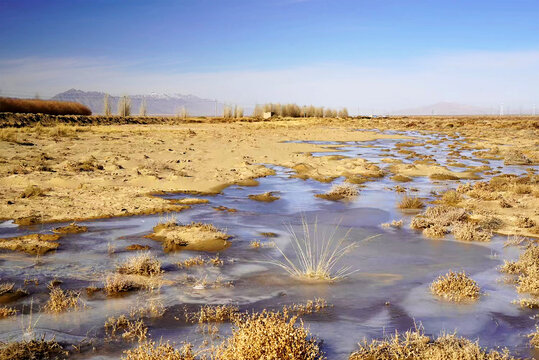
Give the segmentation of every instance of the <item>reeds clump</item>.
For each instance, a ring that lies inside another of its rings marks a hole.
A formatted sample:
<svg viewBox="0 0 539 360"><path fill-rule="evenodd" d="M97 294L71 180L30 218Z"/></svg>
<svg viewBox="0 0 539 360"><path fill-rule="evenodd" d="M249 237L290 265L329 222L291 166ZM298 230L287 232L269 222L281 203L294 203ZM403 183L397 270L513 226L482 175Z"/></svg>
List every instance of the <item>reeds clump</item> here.
<svg viewBox="0 0 539 360"><path fill-rule="evenodd" d="M233 112L232 107L228 106L224 106L223 111L223 118L228 119L234 118L233 117Z"/></svg>
<svg viewBox="0 0 539 360"><path fill-rule="evenodd" d="M82 104L74 102L60 101L49 100L31 99L4 98L0 96L0 112L25 113L38 113L54 115L91 115L92 113L88 107Z"/></svg>
<svg viewBox="0 0 539 360"><path fill-rule="evenodd" d="M192 313L186 313L186 319L188 322L201 324L213 322L223 322L230 321L238 314L239 310L238 306L224 304L226 305L205 305L200 308L199 311Z"/></svg>
<svg viewBox="0 0 539 360"><path fill-rule="evenodd" d="M398 204L399 209L421 209L425 206L423 202L418 198L406 195L405 195Z"/></svg>
<svg viewBox="0 0 539 360"><path fill-rule="evenodd" d="M526 250L520 255L518 261L506 261L499 271L518 276L516 280L517 287L517 291L521 293L528 293L535 296L539 295L539 246L535 244L530 244Z"/></svg>
<svg viewBox="0 0 539 360"><path fill-rule="evenodd" d="M358 345L360 349L350 355L349 360L394 360L398 359L415 360L445 360L449 359L498 360L517 360L509 355L507 348L500 351L483 349L477 343L465 338L459 337L455 334L443 334L436 338L432 338L425 335L422 328L407 331L403 334L396 333L383 340L372 340L370 343L365 340Z"/></svg>
<svg viewBox="0 0 539 360"><path fill-rule="evenodd" d="M450 301L458 302L468 300L477 300L480 294L480 289L476 282L472 279L464 272L456 272L450 271L445 275L441 275L431 284L430 289L432 293Z"/></svg>
<svg viewBox="0 0 539 360"><path fill-rule="evenodd" d="M103 106L103 114L106 116L110 116L112 111L111 112L110 96L107 94L104 95Z"/></svg>
<svg viewBox="0 0 539 360"><path fill-rule="evenodd" d="M223 360L247 360L270 359L299 359L320 360L324 357L317 340L311 337L309 332L303 325L302 321L298 320L298 316L290 316L286 314L264 310L260 313L255 313L233 319L233 325L232 334L217 352L216 359Z"/></svg>
<svg viewBox="0 0 539 360"><path fill-rule="evenodd" d="M14 308L12 308L5 306L0 306L0 319L5 318L16 315L18 312L18 310Z"/></svg>
<svg viewBox="0 0 539 360"><path fill-rule="evenodd" d="M336 236L339 229L338 225L327 237L319 231L316 221L312 227L302 218L302 226L303 234L299 235L295 232L291 225L287 227L292 240L291 244L294 250L295 255L295 259L288 257L279 246L275 246L284 258L284 260L273 260L269 262L280 267L292 276L301 280L316 281L333 281L341 279L351 274L350 267L339 267L339 263L342 259L356 244L354 243L346 244L347 238L349 231L343 236Z"/></svg>
<svg viewBox="0 0 539 360"><path fill-rule="evenodd" d="M316 194L315 196L323 199L336 201L345 199L349 200L353 199L359 195L359 191L357 186L353 184L347 183L342 183L344 184L334 185L327 193L321 194Z"/></svg>
<svg viewBox="0 0 539 360"><path fill-rule="evenodd" d="M53 286L50 289L49 299L45 305L44 310L51 313L61 313L67 311L77 310L84 306L80 298L81 293L77 291L71 290L63 290L59 287Z"/></svg>
<svg viewBox="0 0 539 360"><path fill-rule="evenodd" d="M104 289L107 295L111 296L130 291L140 289L141 285L136 283L130 279L120 274L111 274L107 276L105 280Z"/></svg>
<svg viewBox="0 0 539 360"><path fill-rule="evenodd" d="M124 263L120 264L117 268L118 273L123 274L150 276L150 277L159 275L163 272L161 268L161 262L154 256L149 253L143 253L128 258Z"/></svg>
<svg viewBox="0 0 539 360"><path fill-rule="evenodd" d="M449 190L444 193L441 199L442 203L450 206L454 206L458 204L462 199L462 195L456 191L454 190Z"/></svg>

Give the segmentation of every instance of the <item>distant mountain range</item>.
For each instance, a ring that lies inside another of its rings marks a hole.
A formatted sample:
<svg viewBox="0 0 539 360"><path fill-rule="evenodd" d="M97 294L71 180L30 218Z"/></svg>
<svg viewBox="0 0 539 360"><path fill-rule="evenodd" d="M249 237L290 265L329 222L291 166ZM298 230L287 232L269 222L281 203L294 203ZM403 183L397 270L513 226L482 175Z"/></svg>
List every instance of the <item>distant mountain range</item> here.
<svg viewBox="0 0 539 360"><path fill-rule="evenodd" d="M184 106L190 116L212 116L216 114L221 115L223 112L224 104L217 102L214 100L200 98L192 95L185 95L177 94L171 95L154 93L149 95L138 95L128 96L131 100L131 112L138 115L143 98L146 102L147 114L162 115L178 114ZM84 91L73 89L55 95L52 99L62 101L72 101L81 103L89 107L95 115L104 113L104 101L105 93L92 91ZM112 113L116 114L120 96L110 96L109 101Z"/></svg>
<svg viewBox="0 0 539 360"><path fill-rule="evenodd" d="M493 114L495 110L493 109L485 108L457 103L445 102L441 102L426 106L413 108L409 108L391 112L392 115L476 115Z"/></svg>

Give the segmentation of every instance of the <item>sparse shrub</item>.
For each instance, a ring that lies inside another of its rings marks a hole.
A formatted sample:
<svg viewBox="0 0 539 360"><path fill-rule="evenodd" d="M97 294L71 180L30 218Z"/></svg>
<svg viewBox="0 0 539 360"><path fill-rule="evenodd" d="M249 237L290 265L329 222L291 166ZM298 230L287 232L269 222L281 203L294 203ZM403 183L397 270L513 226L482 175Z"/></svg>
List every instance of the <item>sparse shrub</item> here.
<svg viewBox="0 0 539 360"><path fill-rule="evenodd" d="M116 340L120 338L128 342L133 342L137 341L140 343L146 340L148 328L141 319L135 320L128 319L128 316L122 315L118 317L109 317L104 326L106 334L109 340Z"/></svg>
<svg viewBox="0 0 539 360"><path fill-rule="evenodd" d="M315 196L323 199L336 201L345 199L349 200L353 199L359 195L359 191L357 186L353 184L347 183L342 183L344 184L334 185L327 193L321 194L316 194Z"/></svg>
<svg viewBox="0 0 539 360"><path fill-rule="evenodd" d="M465 300L476 300L480 294L480 289L476 282L467 276L465 272L456 273L458 272L449 271L446 275L441 275L431 284L430 288L432 293L448 300L457 302Z"/></svg>
<svg viewBox="0 0 539 360"><path fill-rule="evenodd" d="M452 206L457 205L461 200L462 202L462 195L456 191L454 190L449 190L444 193L441 199L442 203Z"/></svg>
<svg viewBox="0 0 539 360"><path fill-rule="evenodd" d="M30 340L25 340L17 342L0 342L0 359L11 360L44 360L53 359L58 360L67 358L68 352L63 350L62 346L53 339L48 341L43 337Z"/></svg>
<svg viewBox="0 0 539 360"><path fill-rule="evenodd" d="M402 227L403 223L403 222L402 218L401 220L394 220L390 223L385 223L381 224L381 226L387 228L391 227L398 228Z"/></svg>
<svg viewBox="0 0 539 360"><path fill-rule="evenodd" d="M139 111L139 115L142 116L146 116L147 114L147 107L145 98L144 97L141 101L141 103Z"/></svg>
<svg viewBox="0 0 539 360"><path fill-rule="evenodd" d="M111 110L110 97L107 93L106 95L105 93L103 102L104 106L104 108L103 112L105 116L110 116L111 114Z"/></svg>
<svg viewBox="0 0 539 360"><path fill-rule="evenodd" d="M425 335L422 329L409 330L403 334L396 333L383 340L372 340L370 343L365 340L359 344L359 350L350 355L349 360L395 360L399 359L414 360L445 360L449 359L490 360L517 360L509 355L508 349L502 349L501 352L494 350L489 351L480 347L477 342L471 341L465 338L459 337L455 334L443 334L436 338L431 338Z"/></svg>
<svg viewBox="0 0 539 360"><path fill-rule="evenodd" d="M117 267L117 271L121 274L128 274L148 276L156 276L162 274L161 266L161 262L154 256L149 253L143 253L131 257Z"/></svg>
<svg viewBox="0 0 539 360"><path fill-rule="evenodd" d="M265 311L258 313L254 313L250 315L234 319L234 326L232 330L232 334L217 352L216 358L220 360L248 360L271 359L301 359L320 360L324 358L316 339L312 338L297 316L289 316L285 314Z"/></svg>
<svg viewBox="0 0 539 360"><path fill-rule="evenodd" d="M438 238L442 238L446 235L447 231L445 227L438 224L435 224L435 225L428 227L423 230L423 234L427 237L436 239Z"/></svg>
<svg viewBox="0 0 539 360"><path fill-rule="evenodd" d="M473 241L486 242L491 240L492 234L490 231L485 231L478 226L478 225L471 222L459 222L453 225L452 233L456 239L462 241Z"/></svg>
<svg viewBox="0 0 539 360"><path fill-rule="evenodd" d="M19 310L17 310L13 308L4 306L0 306L0 319L16 315L18 311Z"/></svg>
<svg viewBox="0 0 539 360"><path fill-rule="evenodd" d="M421 209L425 206L423 202L418 198L406 195L401 199L401 200L397 206L401 209Z"/></svg>
<svg viewBox="0 0 539 360"><path fill-rule="evenodd" d="M45 311L53 313L59 313L67 311L76 310L83 306L80 297L81 293L77 291L71 290L63 290L59 287L50 287L49 299L44 307Z"/></svg>
<svg viewBox="0 0 539 360"><path fill-rule="evenodd" d="M283 306L283 314L294 314L299 316L316 313L322 311L330 306L325 299L321 298L317 298L314 300L309 300L305 303L299 304L294 304L290 306Z"/></svg>
<svg viewBox="0 0 539 360"><path fill-rule="evenodd" d="M120 274L111 274L106 277L105 281L104 290L109 296L138 289L142 287L131 280Z"/></svg>
<svg viewBox="0 0 539 360"><path fill-rule="evenodd" d="M167 343L162 342L156 343L150 340L141 344L135 348L124 351L123 360L195 360L195 356L192 351L192 347L190 344L186 344L181 350L176 349L167 342Z"/></svg>
<svg viewBox="0 0 539 360"><path fill-rule="evenodd" d="M231 107L227 105L227 106L224 107L223 112L223 118L228 119L232 118L233 116L233 111Z"/></svg>
<svg viewBox="0 0 539 360"><path fill-rule="evenodd" d="M205 305L200 308L200 310L194 313L186 313L186 319L188 322L201 324L213 322L222 322L231 321L239 311L239 307L232 305Z"/></svg>

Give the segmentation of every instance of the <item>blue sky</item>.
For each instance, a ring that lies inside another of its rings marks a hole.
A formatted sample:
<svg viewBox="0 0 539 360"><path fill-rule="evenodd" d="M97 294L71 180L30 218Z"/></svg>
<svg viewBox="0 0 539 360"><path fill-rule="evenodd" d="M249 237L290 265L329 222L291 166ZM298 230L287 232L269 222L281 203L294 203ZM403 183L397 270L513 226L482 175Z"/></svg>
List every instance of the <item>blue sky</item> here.
<svg viewBox="0 0 539 360"><path fill-rule="evenodd" d="M328 102L331 106L347 106L360 101L371 107L417 105L435 101L456 101L477 104L502 101L528 106L536 101L538 75L526 75L539 70L539 1L339 1L333 0L199 1L77 0L55 1L0 0L0 88L3 94L40 92L46 96L72 87L116 93L182 92L241 103L272 101ZM394 86L405 92L404 81L412 93L402 100L384 96L380 86ZM470 85L465 81L473 81L472 88L478 93L482 83L489 90L487 95L469 93ZM508 92L507 86L516 81L523 86L512 85ZM303 77L320 77L318 82ZM492 86L501 88L499 92L493 93Z"/></svg>

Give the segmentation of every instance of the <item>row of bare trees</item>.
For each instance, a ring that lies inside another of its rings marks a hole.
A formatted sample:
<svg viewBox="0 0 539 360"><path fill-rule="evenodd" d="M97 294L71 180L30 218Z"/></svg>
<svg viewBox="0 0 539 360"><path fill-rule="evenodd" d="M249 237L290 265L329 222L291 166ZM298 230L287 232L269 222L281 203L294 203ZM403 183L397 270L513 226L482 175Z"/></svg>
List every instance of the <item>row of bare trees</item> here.
<svg viewBox="0 0 539 360"><path fill-rule="evenodd" d="M349 116L348 111L345 107L339 110L329 108L310 106L300 106L296 104L267 103L269 104L257 104L254 110L253 117L262 118L264 114L269 112L276 116L289 117L313 117L346 118Z"/></svg>
<svg viewBox="0 0 539 360"><path fill-rule="evenodd" d="M286 117L293 117L297 118L302 117L337 118L345 118L349 117L348 111L345 107L339 110L328 108L311 106L299 106L295 104L266 103L268 104L257 104L254 109L253 116L261 119L265 113L271 113L271 115ZM131 99L127 96L123 96L119 99L117 114L120 116L131 116ZM244 114L243 108L236 105L234 106L225 105L223 111L223 118L243 118ZM112 112L108 93L104 98L104 114L109 117ZM146 101L143 97L138 115L143 116L147 116L147 108ZM177 115L180 118L185 119L190 115L184 106Z"/></svg>

